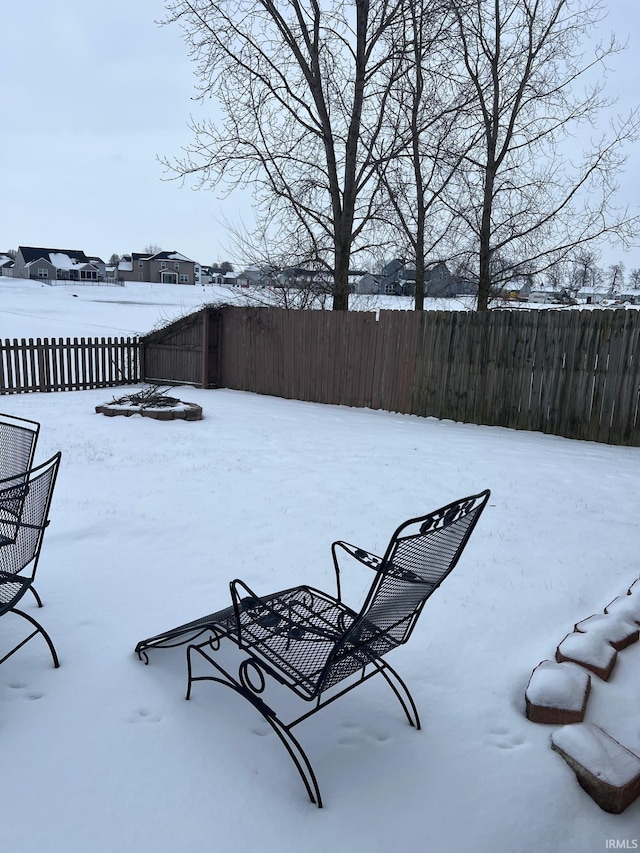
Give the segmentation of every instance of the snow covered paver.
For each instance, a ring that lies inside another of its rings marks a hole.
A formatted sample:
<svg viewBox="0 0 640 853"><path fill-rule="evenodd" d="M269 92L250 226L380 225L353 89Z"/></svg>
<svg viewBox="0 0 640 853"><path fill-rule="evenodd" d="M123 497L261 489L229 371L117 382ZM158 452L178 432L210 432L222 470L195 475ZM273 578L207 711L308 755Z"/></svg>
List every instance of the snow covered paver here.
<svg viewBox="0 0 640 853"><path fill-rule="evenodd" d="M617 653L614 647L604 638L594 633L586 633L574 632L567 635L558 646L556 652L556 661L561 662L565 661L574 662L585 667L605 681L609 679L617 658Z"/></svg>
<svg viewBox="0 0 640 853"><path fill-rule="evenodd" d="M583 620L575 625L575 631L599 636L610 644L619 652L638 640L640 636L640 629L637 623L629 621L623 617L618 618L611 614L602 613L594 615Z"/></svg>
<svg viewBox="0 0 640 853"><path fill-rule="evenodd" d="M528 719L533 722L560 725L583 722L591 684L591 677L585 669L574 663L543 661L534 669L525 693L527 714Z"/></svg>
<svg viewBox="0 0 640 853"><path fill-rule="evenodd" d="M574 771L580 784L603 810L617 814L622 813L640 794L640 758L610 736L600 727L586 723L562 727L552 735L552 748L560 754Z"/></svg>

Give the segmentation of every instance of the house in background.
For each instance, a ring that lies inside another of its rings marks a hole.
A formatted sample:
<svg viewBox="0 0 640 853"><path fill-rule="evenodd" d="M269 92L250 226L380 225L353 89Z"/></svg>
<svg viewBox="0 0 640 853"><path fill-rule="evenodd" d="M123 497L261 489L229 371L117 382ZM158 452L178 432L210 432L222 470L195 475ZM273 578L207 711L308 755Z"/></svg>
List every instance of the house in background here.
<svg viewBox="0 0 640 853"><path fill-rule="evenodd" d="M425 296L452 298L460 295L459 284L444 262L439 262L425 271Z"/></svg>
<svg viewBox="0 0 640 853"><path fill-rule="evenodd" d="M13 276L13 271L14 261L12 257L8 254L0 253L0 276Z"/></svg>
<svg viewBox="0 0 640 853"><path fill-rule="evenodd" d="M383 269L379 292L382 294L414 297L416 290L416 268L402 259L396 258L389 262ZM451 274L444 262L439 262L425 270L424 293L426 297L454 297L459 294L457 282Z"/></svg>
<svg viewBox="0 0 640 853"><path fill-rule="evenodd" d="M383 295L399 295L399 286L400 275L406 265L404 260L395 258L383 266L379 289L379 293Z"/></svg>
<svg viewBox="0 0 640 853"><path fill-rule="evenodd" d="M470 296L477 297L479 284L478 279L466 274L461 274L453 277L454 279L455 296L459 297L464 296Z"/></svg>
<svg viewBox="0 0 640 853"><path fill-rule="evenodd" d="M216 271L213 267L202 264L200 274L200 283L203 285L219 284L223 283L224 275Z"/></svg>
<svg viewBox="0 0 640 853"><path fill-rule="evenodd" d="M38 247L27 247L19 246L14 263L13 274L14 278L25 278L55 281L97 282L105 280L106 270L105 263L98 257L88 257L82 250L74 250Z"/></svg>
<svg viewBox="0 0 640 853"><path fill-rule="evenodd" d="M348 272L348 277L350 292L357 295L373 295L379 293L379 282L374 275L369 272L360 270L356 270Z"/></svg>
<svg viewBox="0 0 640 853"><path fill-rule="evenodd" d="M273 286L275 277L273 270L266 268L251 267L244 270L236 276L235 285L242 288L255 287L268 287Z"/></svg>
<svg viewBox="0 0 640 853"><path fill-rule="evenodd" d="M237 280L241 274L230 270L226 270L216 266L201 266L200 283L204 285L212 285L237 286Z"/></svg>
<svg viewBox="0 0 640 853"><path fill-rule="evenodd" d="M312 270L301 267L289 267L282 270L273 276L272 286L287 289L295 288L302 290L320 290L325 288L322 279L317 270Z"/></svg>
<svg viewBox="0 0 640 853"><path fill-rule="evenodd" d="M175 251L161 251L151 255L140 253L133 253L129 256L129 260L120 260L117 271L117 278L123 281L194 285L200 277L200 264ZM198 279L196 277L196 266L198 270Z"/></svg>

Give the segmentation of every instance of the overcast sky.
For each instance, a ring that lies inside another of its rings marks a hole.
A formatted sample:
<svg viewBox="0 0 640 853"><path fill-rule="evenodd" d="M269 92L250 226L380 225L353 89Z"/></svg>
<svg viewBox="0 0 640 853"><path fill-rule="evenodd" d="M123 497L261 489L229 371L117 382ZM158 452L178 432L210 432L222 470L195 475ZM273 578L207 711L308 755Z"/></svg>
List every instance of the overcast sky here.
<svg viewBox="0 0 640 853"><path fill-rule="evenodd" d="M164 15L163 0L108 0L100 5L85 0L21 0L3 5L0 56L2 122L0 126L0 252L26 245L81 249L106 260L114 252L142 251L150 244L178 251L204 264L233 258L233 246L222 222L252 223L249 195L237 193L225 200L219 193L200 191L165 180L156 155L173 155L189 142L188 117L202 109L191 100L194 92L193 68L179 30L154 23ZM638 98L640 67L640 5L637 0L613 0L605 31L613 30L631 46L617 61L610 87L621 95L619 110L631 107ZM640 213L640 142L622 180L622 200ZM603 255L603 265L620 258L628 268L640 267L640 248L625 255L616 249Z"/></svg>

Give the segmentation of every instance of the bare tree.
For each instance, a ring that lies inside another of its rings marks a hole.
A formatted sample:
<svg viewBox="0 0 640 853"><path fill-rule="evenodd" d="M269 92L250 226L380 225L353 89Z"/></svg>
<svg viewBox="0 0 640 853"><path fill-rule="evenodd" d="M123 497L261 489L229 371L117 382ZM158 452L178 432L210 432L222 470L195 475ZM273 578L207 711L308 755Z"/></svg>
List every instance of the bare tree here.
<svg viewBox="0 0 640 853"><path fill-rule="evenodd" d="M415 266L415 310L422 310L429 267L459 259L456 255L456 227L460 218L443 201L443 196L472 143L458 125L464 117L464 93L449 75L451 28L447 14L448 0L408 0L403 16L394 33L403 60L399 68L394 68L395 83L391 82L385 129L388 145L395 154L379 164L388 210L385 222L398 233L395 243L401 247L396 254L410 259Z"/></svg>
<svg viewBox="0 0 640 853"><path fill-rule="evenodd" d="M607 272L607 281L610 294L615 295L620 293L624 285L624 276L625 268L623 263L619 262L609 266Z"/></svg>
<svg viewBox="0 0 640 853"><path fill-rule="evenodd" d="M566 262L558 260L547 269L545 281L549 288L559 293L566 289L571 289L571 284L569 272Z"/></svg>
<svg viewBox="0 0 640 853"><path fill-rule="evenodd" d="M116 253L112 253L109 259L108 263L112 266L116 266L120 263L121 259L120 255Z"/></svg>
<svg viewBox="0 0 640 853"><path fill-rule="evenodd" d="M640 268L635 268L630 271L629 277L629 281L630 285L634 288L640 288Z"/></svg>
<svg viewBox="0 0 640 853"><path fill-rule="evenodd" d="M199 98L216 97L223 111L224 120L205 119L191 122L194 138L182 158L163 161L176 176L196 175L199 187L252 185L260 227L272 235L285 235L287 242L307 245L316 263L323 264L333 277L333 309L347 310L349 293L348 272L352 250L366 243L365 233L377 205L377 163L387 154L382 143L382 123L389 91L379 85L381 69L394 65L397 52L392 34L404 0L355 0L347 5L337 2L320 5L316 0L169 0L165 23L179 23L196 65Z"/></svg>
<svg viewBox="0 0 640 853"><path fill-rule="evenodd" d="M248 286L243 292L243 301L248 304L289 309L325 308L331 307L332 281L325 269L311 258L299 244L291 244L281 237L279 241L268 232L242 230L228 225L234 249L234 256L245 258L245 271ZM232 290L237 294L236 288L229 284Z"/></svg>
<svg viewBox="0 0 640 853"><path fill-rule="evenodd" d="M500 288L502 281L492 276L492 258L497 252L512 259L511 269L501 268L500 276L513 275L522 263L533 264L540 273L578 247L587 246L609 235L625 244L638 231L638 218L614 207L615 177L625 163L624 144L638 135L638 113L612 121L610 128L591 143L587 137L612 102L603 93L605 62L622 48L613 37L588 57L586 42L605 13L602 0L450 0L451 15L458 31L457 60L452 63L452 74L460 74L460 86L470 83L474 93L475 126L482 128L482 142L474 147L457 176L459 193L453 205L463 218L475 245L479 311L487 308L493 287ZM585 139L585 151L575 152L575 138ZM458 203L465 193L470 203L465 209Z"/></svg>
<svg viewBox="0 0 640 853"><path fill-rule="evenodd" d="M601 279L602 273L598 265L598 255L594 252L582 249L574 253L572 260L572 266L571 279L572 291L577 294L580 290L596 288Z"/></svg>
<svg viewBox="0 0 640 853"><path fill-rule="evenodd" d="M217 262L211 265L212 270L215 272L225 273L234 271L233 264L229 261L223 261L221 262Z"/></svg>
<svg viewBox="0 0 640 853"><path fill-rule="evenodd" d="M156 244L151 243L144 247L144 251L147 256L152 256L162 251L161 247Z"/></svg>

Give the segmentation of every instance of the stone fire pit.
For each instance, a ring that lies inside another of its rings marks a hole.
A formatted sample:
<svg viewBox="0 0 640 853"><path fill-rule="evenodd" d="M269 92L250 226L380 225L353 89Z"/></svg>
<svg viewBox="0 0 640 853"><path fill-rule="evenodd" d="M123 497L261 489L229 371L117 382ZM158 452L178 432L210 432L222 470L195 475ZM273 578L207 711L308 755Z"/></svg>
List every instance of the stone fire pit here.
<svg viewBox="0 0 640 853"><path fill-rule="evenodd" d="M110 417L121 415L127 417L136 414L146 417L164 421L173 420L200 420L203 416L201 407L195 403L184 402L177 398L168 396L168 390L155 386L114 399L109 403L103 404L95 407L96 413L103 414Z"/></svg>

